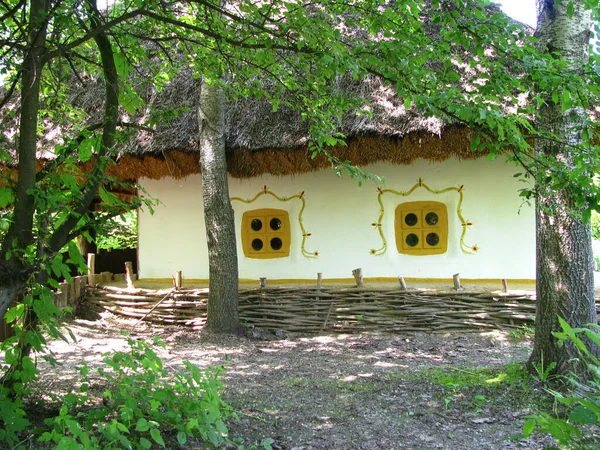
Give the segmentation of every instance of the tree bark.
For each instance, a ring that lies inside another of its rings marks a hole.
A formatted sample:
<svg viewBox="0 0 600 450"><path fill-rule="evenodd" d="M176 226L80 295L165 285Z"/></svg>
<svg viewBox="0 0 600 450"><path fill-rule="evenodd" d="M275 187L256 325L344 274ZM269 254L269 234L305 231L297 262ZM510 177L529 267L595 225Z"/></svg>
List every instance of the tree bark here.
<svg viewBox="0 0 600 450"><path fill-rule="evenodd" d="M22 69L21 94L21 112L19 125L17 182L15 188L14 219L3 241L0 251L0 273L0 319L23 292L29 272L19 250L23 250L33 243L34 200L30 192L34 188L36 181L36 165L37 133L41 74L45 63L44 59L46 50L44 46L47 33L46 15L49 9L48 0L32 0L29 10L28 25L28 48L24 53Z"/></svg>
<svg viewBox="0 0 600 450"><path fill-rule="evenodd" d="M573 213L583 213L582 209L577 207L569 189L557 190L542 188L536 206L537 260L537 301L534 346L528 365L542 365L544 370L553 362L557 363L554 373L567 374L572 370L573 358L577 358L577 350L571 345L558 346L552 332L561 331L557 317L561 316L573 327L583 327L587 324L597 322L594 294L593 264L590 226ZM588 51L591 23L590 11L585 11L580 1L574 1L575 12L571 18L567 13L568 1L559 3L553 0L538 0L538 28L536 34L546 51L559 53L561 58L576 66L577 62L586 62L589 57ZM561 103L555 104L548 98L546 104L538 111L537 124L541 129L550 130L563 139L563 143L540 139L536 143L536 153L554 157L568 166L575 163L567 145L581 143L582 137L577 127L583 123L585 112L582 108L572 108L563 112Z"/></svg>
<svg viewBox="0 0 600 450"><path fill-rule="evenodd" d="M224 116L225 98L222 89L203 81L201 87L199 113L200 162L202 171L202 184L205 222L209 261L209 296L205 331L213 333L223 333L238 334L240 330L238 311L238 270L234 216L229 196L225 147L225 123Z"/></svg>

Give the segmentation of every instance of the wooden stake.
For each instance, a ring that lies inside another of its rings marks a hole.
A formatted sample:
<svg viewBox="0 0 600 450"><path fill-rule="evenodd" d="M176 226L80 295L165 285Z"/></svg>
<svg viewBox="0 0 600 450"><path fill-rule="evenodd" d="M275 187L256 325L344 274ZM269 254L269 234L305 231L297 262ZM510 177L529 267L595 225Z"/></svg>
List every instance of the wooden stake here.
<svg viewBox="0 0 600 450"><path fill-rule="evenodd" d="M260 288L266 288L267 280L267 278L265 277L261 277L260 280Z"/></svg>
<svg viewBox="0 0 600 450"><path fill-rule="evenodd" d="M503 293L508 293L508 288L507 281L504 277L502 280L501 278L502 285L502 289Z"/></svg>
<svg viewBox="0 0 600 450"><path fill-rule="evenodd" d="M453 278L454 288L457 292L461 292L465 290L464 289L461 285L459 275L459 273L457 273L453 275Z"/></svg>
<svg viewBox="0 0 600 450"><path fill-rule="evenodd" d="M61 310L65 307L66 307L69 301L69 296L70 288L69 283L65 282L59 284L59 290L57 291L56 300L57 298L56 306Z"/></svg>
<svg viewBox="0 0 600 450"><path fill-rule="evenodd" d="M364 283L363 279L362 270L361 268L357 268L352 271L352 273L356 281L357 287L361 288L364 287Z"/></svg>
<svg viewBox="0 0 600 450"><path fill-rule="evenodd" d="M407 285L403 277L401 276L399 276L398 279L401 286L402 290L406 291L407 289Z"/></svg>
<svg viewBox="0 0 600 450"><path fill-rule="evenodd" d="M317 274L317 288L322 288L322 273L320 272L318 273Z"/></svg>
<svg viewBox="0 0 600 450"><path fill-rule="evenodd" d="M88 278L88 285L93 286L95 285L95 257L96 255L92 253L88 253L87 256Z"/></svg>
<svg viewBox="0 0 600 450"><path fill-rule="evenodd" d="M176 290L180 290L182 287L182 271L176 271L174 278L174 282L175 288Z"/></svg>
<svg viewBox="0 0 600 450"><path fill-rule="evenodd" d="M126 262L125 263L125 271L127 287L129 289L135 289L134 279L133 274L133 269L132 262L128 261Z"/></svg>
<svg viewBox="0 0 600 450"><path fill-rule="evenodd" d="M81 280L80 282L81 277L79 276L75 276L77 277L73 277L73 292L74 298L75 300L79 298L81 294Z"/></svg>

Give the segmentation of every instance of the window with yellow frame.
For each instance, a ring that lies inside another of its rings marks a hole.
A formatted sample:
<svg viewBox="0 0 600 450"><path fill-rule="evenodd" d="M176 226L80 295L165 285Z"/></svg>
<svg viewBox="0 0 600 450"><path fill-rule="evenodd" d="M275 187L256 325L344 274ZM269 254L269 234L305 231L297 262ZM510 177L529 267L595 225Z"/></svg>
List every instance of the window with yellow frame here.
<svg viewBox="0 0 600 450"><path fill-rule="evenodd" d="M396 245L399 253L413 255L429 255L442 254L447 251L448 239L448 215L446 205L439 202L427 201L401 203L395 210L395 225Z"/></svg>
<svg viewBox="0 0 600 450"><path fill-rule="evenodd" d="M242 219L242 228L241 232L242 240L242 246L246 257L262 259L279 258L289 256L290 250L290 223L287 211L276 209L260 209L244 212Z"/></svg>

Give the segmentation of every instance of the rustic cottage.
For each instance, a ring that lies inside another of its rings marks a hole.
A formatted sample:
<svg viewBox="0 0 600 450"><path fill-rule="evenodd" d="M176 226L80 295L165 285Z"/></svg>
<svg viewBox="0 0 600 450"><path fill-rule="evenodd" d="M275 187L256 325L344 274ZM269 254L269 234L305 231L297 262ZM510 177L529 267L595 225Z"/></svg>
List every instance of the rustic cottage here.
<svg viewBox="0 0 600 450"><path fill-rule="evenodd" d="M341 129L348 137L348 146L332 150L340 157L385 180L380 184L368 182L362 185L346 176L339 177L324 156L312 159L307 149L308 131L299 114L285 109L274 112L269 104L254 99L228 103L227 119L229 133L227 139L230 195L235 214L240 279L314 280L320 271L326 279L349 279L353 268L362 267L366 278L393 279L399 276L421 279L446 279L459 271L463 279L535 279L535 241L533 208L523 202L518 190L523 187L513 175L517 168L501 159L489 160L484 155L470 152L470 130L407 110L389 89L375 80L366 80L371 115L355 112L346 116ZM139 211L139 277L146 279L168 279L179 269L187 279L207 280L209 271L205 234L195 112L199 86L191 77L181 77L155 99L156 104L185 105L187 110L152 134L138 133L113 171L121 178L136 178L147 193L161 200L153 214L146 210Z"/></svg>

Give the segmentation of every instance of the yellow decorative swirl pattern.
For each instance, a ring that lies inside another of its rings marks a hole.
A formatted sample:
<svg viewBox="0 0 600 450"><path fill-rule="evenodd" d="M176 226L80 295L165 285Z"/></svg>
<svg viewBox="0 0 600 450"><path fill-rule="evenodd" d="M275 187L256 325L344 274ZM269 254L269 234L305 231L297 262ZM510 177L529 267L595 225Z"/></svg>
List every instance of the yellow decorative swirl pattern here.
<svg viewBox="0 0 600 450"><path fill-rule="evenodd" d="M267 194L272 196L282 202L287 202L294 199L299 199L302 204L301 208L298 214L298 222L302 233L301 250L303 256L307 258L315 258L319 256L319 251L309 252L305 249L305 245L307 238L311 236L311 233L307 233L303 225L302 216L305 207L304 190L299 194L289 197L281 197L273 192L265 185L262 190L257 193L252 199L243 199L240 197L231 197L230 201L239 201L248 204L252 203L262 196Z"/></svg>
<svg viewBox="0 0 600 450"><path fill-rule="evenodd" d="M432 189L419 178L417 183L410 189L406 191L398 191L390 189L385 189L377 188L378 192L378 202L380 206L380 214L376 223L372 223L372 226L376 228L382 240L382 246L378 249L371 249L370 254L377 256L383 255L387 249L387 242L382 229L382 224L385 212L382 197L386 193L391 193L400 196L407 196L411 194L418 188L423 188L433 194L441 194L452 191L456 191L459 196L457 207L457 216L461 224L462 230L460 240L460 247L463 252L469 254L474 254L480 248L476 245L470 246L465 244L464 240L467 230L473 224L465 220L462 214L463 190L465 186L454 187L450 187L440 190L436 190Z"/></svg>

